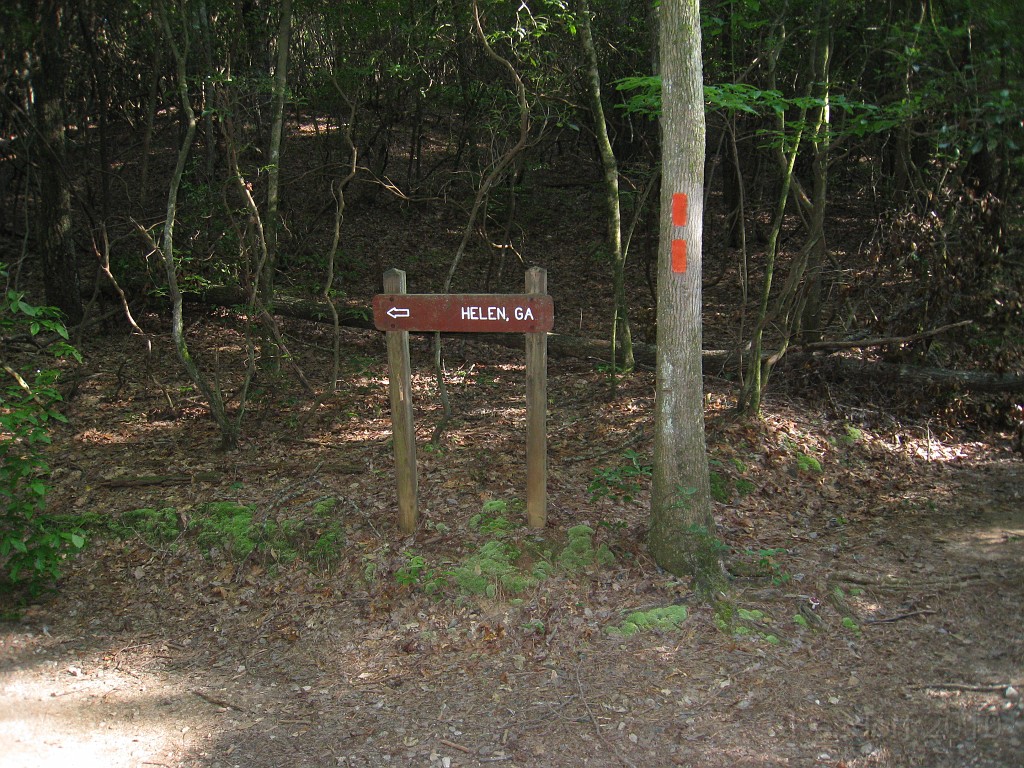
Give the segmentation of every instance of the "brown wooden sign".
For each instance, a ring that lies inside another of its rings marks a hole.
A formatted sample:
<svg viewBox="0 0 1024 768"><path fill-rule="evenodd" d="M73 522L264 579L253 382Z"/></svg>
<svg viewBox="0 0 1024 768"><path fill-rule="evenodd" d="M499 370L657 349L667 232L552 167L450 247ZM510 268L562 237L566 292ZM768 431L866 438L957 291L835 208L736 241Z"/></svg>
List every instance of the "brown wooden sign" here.
<svg viewBox="0 0 1024 768"><path fill-rule="evenodd" d="M373 298L374 323L377 329L387 331L427 331L492 333L497 332L520 333L545 333L552 330L554 317L553 299L548 295L482 294L380 294Z"/></svg>
<svg viewBox="0 0 1024 768"><path fill-rule="evenodd" d="M547 507L547 440L546 431L547 397L546 380L547 334L553 327L553 302L547 291L546 271L536 266L526 271L525 294L406 294L406 273L392 268L383 275L383 294L374 297L373 304L375 326L385 332L390 371L389 380L400 530L405 534L415 534L418 517L418 484L412 398L412 381L409 347L409 331L471 332L516 332L525 334L527 438L526 442L527 520L532 528L545 528Z"/></svg>

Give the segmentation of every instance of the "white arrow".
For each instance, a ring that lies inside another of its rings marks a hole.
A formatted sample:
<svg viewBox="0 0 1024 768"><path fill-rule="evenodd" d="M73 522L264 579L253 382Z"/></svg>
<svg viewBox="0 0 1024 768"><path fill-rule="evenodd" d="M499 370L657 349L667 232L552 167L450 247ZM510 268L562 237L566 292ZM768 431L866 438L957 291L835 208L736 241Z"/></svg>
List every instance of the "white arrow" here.
<svg viewBox="0 0 1024 768"><path fill-rule="evenodd" d="M410 311L408 308L404 308L392 307L387 310L386 314L393 318L402 318L410 316Z"/></svg>

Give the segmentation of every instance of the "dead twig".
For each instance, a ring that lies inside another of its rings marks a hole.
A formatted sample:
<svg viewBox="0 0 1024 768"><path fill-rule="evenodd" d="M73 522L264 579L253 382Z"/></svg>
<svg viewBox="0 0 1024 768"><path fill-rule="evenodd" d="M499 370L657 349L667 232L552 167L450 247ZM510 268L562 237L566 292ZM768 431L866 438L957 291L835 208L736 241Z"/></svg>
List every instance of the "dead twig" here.
<svg viewBox="0 0 1024 768"><path fill-rule="evenodd" d="M606 739L599 722L597 720L587 700L579 672L578 665L575 674L576 680L581 700L599 739L611 748L622 763L630 768L637 768L621 751L618 746Z"/></svg>
<svg viewBox="0 0 1024 768"><path fill-rule="evenodd" d="M458 750L466 754L474 754L473 750L465 746L451 741L443 738L439 739L439 741L442 745Z"/></svg>
<svg viewBox="0 0 1024 768"><path fill-rule="evenodd" d="M916 690L942 690L966 692L1003 692L1012 687L1019 690L1024 683L974 684L944 683L929 684L916 686L911 687Z"/></svg>
<svg viewBox="0 0 1024 768"><path fill-rule="evenodd" d="M231 709L239 712L246 713L249 711L242 707L241 707L226 700L217 698L198 689L193 689L191 692L198 697L216 706Z"/></svg>
<svg viewBox="0 0 1024 768"><path fill-rule="evenodd" d="M946 578L916 580L900 579L874 578L867 575L854 572L840 572L833 575L833 580L866 587L895 590L912 589L947 588L965 586L995 577L995 574L974 573Z"/></svg>
<svg viewBox="0 0 1024 768"><path fill-rule="evenodd" d="M120 477L102 481L98 486L107 488L134 487L174 484L191 484L197 482L217 482L223 479L221 473L207 472L201 472L194 475L141 476L131 477Z"/></svg>
<svg viewBox="0 0 1024 768"><path fill-rule="evenodd" d="M930 615L938 612L934 610L929 610L918 610L895 616L882 619L876 619L863 622L865 624L876 624L891 623L922 615Z"/></svg>

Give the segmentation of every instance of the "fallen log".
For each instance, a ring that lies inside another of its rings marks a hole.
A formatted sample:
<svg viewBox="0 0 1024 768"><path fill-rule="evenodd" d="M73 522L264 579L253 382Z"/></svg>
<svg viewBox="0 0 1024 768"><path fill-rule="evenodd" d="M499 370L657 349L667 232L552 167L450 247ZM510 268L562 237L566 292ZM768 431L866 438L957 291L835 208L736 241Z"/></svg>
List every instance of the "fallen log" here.
<svg viewBox="0 0 1024 768"><path fill-rule="evenodd" d="M942 387L970 393L1024 393L1024 375L1016 373L1001 373L930 368L845 357L832 357L829 364L844 376L857 377L869 376L895 384L922 387ZM609 341L552 333L548 335L548 355L610 361L612 347ZM853 341L822 342L792 349L785 359L799 359L854 348L866 348L889 345L907 338L918 338L960 327L962 322L911 337L891 337ZM316 322L329 322L332 315L324 299L311 299L281 294L275 297L274 312L284 316ZM337 304L341 326L373 329L372 311L366 305L355 300L346 300ZM738 352L731 350L703 350L702 358L706 375L723 375L737 369ZM241 289L229 286L210 287L200 299L203 303L220 306L245 305L246 295ZM656 360L656 345L634 342L634 356L638 365L654 368ZM517 334L468 334L482 341L499 345L519 348L523 342ZM620 345L617 357L622 354Z"/></svg>

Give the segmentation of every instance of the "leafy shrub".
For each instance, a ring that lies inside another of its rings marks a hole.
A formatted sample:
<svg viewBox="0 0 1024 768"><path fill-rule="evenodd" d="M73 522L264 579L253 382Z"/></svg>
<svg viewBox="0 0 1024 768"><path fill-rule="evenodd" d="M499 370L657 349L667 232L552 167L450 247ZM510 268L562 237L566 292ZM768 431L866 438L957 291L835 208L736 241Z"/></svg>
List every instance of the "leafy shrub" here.
<svg viewBox="0 0 1024 768"><path fill-rule="evenodd" d="M709 474L711 496L716 501L720 503L727 503L730 498L729 483L728 479L719 473L711 470Z"/></svg>
<svg viewBox="0 0 1024 768"><path fill-rule="evenodd" d="M395 579L400 584L411 588L418 587L426 594L435 595L441 592L447 583L446 575L433 568L429 567L424 557L408 552L404 554L407 560L405 565L398 568L395 573Z"/></svg>
<svg viewBox="0 0 1024 768"><path fill-rule="evenodd" d="M56 407L62 399L56 387L58 370L22 365L20 371L5 359L3 363L3 383L0 387L0 569L5 572L9 587L20 584L36 594L49 582L60 577L62 563L67 556L82 549L85 543L84 530L71 518L57 518L48 514L45 508L51 470L43 455L44 446L51 442L49 431L52 423L67 421ZM48 352L56 358L69 357L81 361L79 353L67 343L68 334L55 309L35 306L26 302L22 293L8 289L0 306L0 336L9 337L25 333L37 339L43 331L54 334L62 340L48 345ZM0 263L0 277L6 277L6 267Z"/></svg>
<svg viewBox="0 0 1024 768"><path fill-rule="evenodd" d="M615 502L632 502L651 476L652 466L642 462L640 454L630 449L622 453L626 461L618 467L598 468L594 470L594 478L588 487L592 502L607 497Z"/></svg>
<svg viewBox="0 0 1024 768"><path fill-rule="evenodd" d="M325 528L318 533L317 537L307 552L307 558L310 562L324 567L328 567L338 560L342 548L346 545L347 537L341 524L335 521L327 524Z"/></svg>

